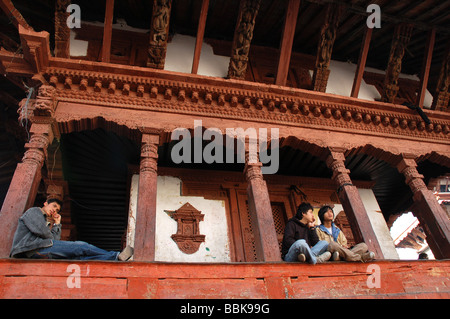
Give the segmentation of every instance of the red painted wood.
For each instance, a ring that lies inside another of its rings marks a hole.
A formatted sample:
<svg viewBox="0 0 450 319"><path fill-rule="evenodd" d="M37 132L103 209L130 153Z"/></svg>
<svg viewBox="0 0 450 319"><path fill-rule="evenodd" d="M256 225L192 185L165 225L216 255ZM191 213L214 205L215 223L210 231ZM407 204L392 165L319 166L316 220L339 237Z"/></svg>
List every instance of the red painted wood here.
<svg viewBox="0 0 450 319"><path fill-rule="evenodd" d="M139 181L136 222L135 235L134 256L134 260L139 261L153 261L155 257L156 214L157 169L157 147L160 137L156 134L142 134L141 159Z"/></svg>
<svg viewBox="0 0 450 319"><path fill-rule="evenodd" d="M436 29L432 28L429 32L427 43L425 47L424 61L423 62L420 78L420 86L417 98L416 103L419 107L423 107L423 104L427 88L428 80L429 76L432 57L433 51L436 35Z"/></svg>
<svg viewBox="0 0 450 319"><path fill-rule="evenodd" d="M373 28L367 28L365 32L365 33L363 41L363 46L361 49L359 57L356 71L351 93L351 97L353 97L357 98L359 93L361 83L364 72L366 62L370 44L372 33Z"/></svg>
<svg viewBox="0 0 450 319"><path fill-rule="evenodd" d="M15 231L17 227L19 217L29 208L33 205L41 178L41 169L43 165L47 151L49 141L53 139L51 131L51 126L47 124L41 124L33 123L29 132L33 134L29 142L24 145L27 150L21 163L17 165L6 196L0 211L0 232L2 236L0 243L0 258L9 257Z"/></svg>
<svg viewBox="0 0 450 319"><path fill-rule="evenodd" d="M112 39L112 27L114 8L114 0L107 0L106 3L105 15L104 28L103 38L102 53L102 62L110 62L111 43Z"/></svg>
<svg viewBox="0 0 450 319"><path fill-rule="evenodd" d="M283 31L283 35L281 43L280 51L280 55L278 65L277 74L275 84L284 86L286 84L287 76L289 71L289 67L292 49L292 46L294 38L296 25L300 4L300 0L289 0L285 19L285 23Z"/></svg>
<svg viewBox="0 0 450 319"><path fill-rule="evenodd" d="M377 261L370 263L331 262L314 265L295 263L186 263L71 261L0 259L0 298L186 298L268 298L273 299L298 298L450 298L450 262L445 260L409 261ZM68 288L67 281L72 272L68 267L75 264L79 267L80 281L80 288ZM372 273L367 267L373 265L379 268L380 287L368 287L367 282Z"/></svg>
<svg viewBox="0 0 450 319"><path fill-rule="evenodd" d="M200 15L197 33L194 55L191 73L196 74L197 74L201 52L204 34L205 29L206 25L207 14L209 5L209 0L203 0Z"/></svg>

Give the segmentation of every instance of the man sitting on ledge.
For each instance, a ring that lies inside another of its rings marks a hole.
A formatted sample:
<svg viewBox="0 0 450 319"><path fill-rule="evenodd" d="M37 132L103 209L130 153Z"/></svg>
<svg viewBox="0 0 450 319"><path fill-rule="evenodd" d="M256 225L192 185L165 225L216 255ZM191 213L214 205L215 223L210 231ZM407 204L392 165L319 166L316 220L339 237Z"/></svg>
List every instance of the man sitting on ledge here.
<svg viewBox="0 0 450 319"><path fill-rule="evenodd" d="M301 203L298 208L296 215L287 222L282 243L282 257L284 261L289 262L297 261L310 263L311 264L322 263L330 259L331 253L327 250L329 243L319 239L315 230L315 218L313 212L313 207L308 203Z"/></svg>
<svg viewBox="0 0 450 319"><path fill-rule="evenodd" d="M111 251L107 251L82 241L61 241L61 216L59 213L63 203L57 199L53 198L47 200L42 208L37 207L33 207L27 210L19 219L18 225L14 237L10 257L17 258L52 259L98 260L114 260L125 261L131 258L133 254L133 248L128 246L121 252Z"/></svg>

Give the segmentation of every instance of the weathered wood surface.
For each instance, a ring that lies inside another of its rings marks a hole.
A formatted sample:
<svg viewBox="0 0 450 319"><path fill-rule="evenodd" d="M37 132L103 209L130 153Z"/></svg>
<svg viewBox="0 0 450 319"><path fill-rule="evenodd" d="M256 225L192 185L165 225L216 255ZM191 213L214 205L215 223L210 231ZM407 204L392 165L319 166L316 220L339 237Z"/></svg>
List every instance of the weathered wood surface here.
<svg viewBox="0 0 450 319"><path fill-rule="evenodd" d="M0 298L186 298L268 298L272 299L299 298L450 298L450 261L378 261L371 263L357 263L331 262L324 264L311 265L295 263L232 263L228 264L194 263L166 263L74 261L43 261L0 259ZM374 275L371 266L379 267L379 288L369 288L368 283ZM79 288L68 288L74 285L77 273L79 277ZM70 265L79 267L77 272L70 269Z"/></svg>

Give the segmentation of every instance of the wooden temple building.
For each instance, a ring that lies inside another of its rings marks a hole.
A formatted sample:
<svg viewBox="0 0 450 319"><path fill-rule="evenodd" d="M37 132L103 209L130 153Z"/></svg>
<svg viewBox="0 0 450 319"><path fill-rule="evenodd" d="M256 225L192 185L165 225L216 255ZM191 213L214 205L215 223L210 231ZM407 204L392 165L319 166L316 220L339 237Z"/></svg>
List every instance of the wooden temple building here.
<svg viewBox="0 0 450 319"><path fill-rule="evenodd" d="M450 215L432 191L436 181L450 174L450 1L327 0L0 0L0 298L433 298L450 298ZM41 206L48 197L62 198L63 240L82 240L108 250L121 250L127 243L135 247L133 260L126 262L31 260L8 258L19 216L31 206ZM377 257L370 263L330 262L318 265L282 262L280 244L285 224L302 201L308 201L317 209L323 204L333 205L337 223L352 243L365 242ZM411 210L419 222L435 260L399 260L388 226L394 217ZM350 68L350 83L345 94L334 90L349 77L339 66ZM259 153L251 152L256 131ZM239 147L240 135L229 133L245 132Z"/></svg>

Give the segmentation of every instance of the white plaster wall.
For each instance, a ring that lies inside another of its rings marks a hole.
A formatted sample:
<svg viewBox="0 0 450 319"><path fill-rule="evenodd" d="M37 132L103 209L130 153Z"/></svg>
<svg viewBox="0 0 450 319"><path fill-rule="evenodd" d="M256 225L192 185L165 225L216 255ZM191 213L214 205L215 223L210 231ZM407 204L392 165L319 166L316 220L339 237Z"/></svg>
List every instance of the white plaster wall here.
<svg viewBox="0 0 450 319"><path fill-rule="evenodd" d="M191 73L196 39L193 37L179 34L175 34L172 39L168 44L164 69L165 70L187 73ZM212 46L205 43L203 43L199 62L198 73L200 75L219 77L226 77L228 72L228 67L230 59L229 57L214 55Z"/></svg>
<svg viewBox="0 0 450 319"><path fill-rule="evenodd" d="M226 211L224 201L220 200L211 200L195 196L181 196L181 180L177 178L168 176L158 176L157 183L157 198L155 256L155 261L178 262L230 262L230 257ZM175 211L185 204L187 201L204 215L204 220L199 223L200 233L205 235L205 242L201 244L198 251L193 254L184 254L170 236L177 233L177 223L165 211ZM130 216L136 211L138 182L139 180L138 175L133 176L130 197ZM134 227L128 228L132 230L128 236L134 238ZM132 216L129 221L133 222Z"/></svg>
<svg viewBox="0 0 450 319"><path fill-rule="evenodd" d="M75 39L76 35L76 33L72 28L70 31L70 44L69 46L70 56L74 57L83 56L87 56L88 45L89 41L79 40Z"/></svg>
<svg viewBox="0 0 450 319"><path fill-rule="evenodd" d="M332 60L330 63L330 73L326 90L326 94L327 93L345 96L350 96L356 71L357 65L352 63L336 61ZM367 83L362 79L358 97L359 99L370 100L372 101L381 97L375 86L366 84Z"/></svg>
<svg viewBox="0 0 450 319"><path fill-rule="evenodd" d="M389 230L380 208L377 202L374 194L371 189L358 189L361 198L368 215L376 236L379 242L385 259L399 259L399 257Z"/></svg>

